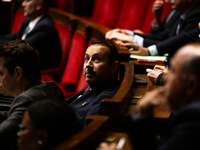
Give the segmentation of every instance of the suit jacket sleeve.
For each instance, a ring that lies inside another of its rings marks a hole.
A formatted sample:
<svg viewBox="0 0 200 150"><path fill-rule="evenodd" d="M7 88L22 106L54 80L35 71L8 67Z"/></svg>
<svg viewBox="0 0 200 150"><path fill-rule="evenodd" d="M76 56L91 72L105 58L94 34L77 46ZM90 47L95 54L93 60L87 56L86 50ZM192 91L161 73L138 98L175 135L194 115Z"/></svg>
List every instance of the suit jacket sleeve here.
<svg viewBox="0 0 200 150"><path fill-rule="evenodd" d="M179 48L185 44L192 42L195 42L199 37L200 32L199 27L197 27L194 29L189 31L178 35L168 39L164 41L157 44L156 45L158 52L159 55L164 55L166 53L170 54L168 55L173 55L177 50Z"/></svg>
<svg viewBox="0 0 200 150"><path fill-rule="evenodd" d="M2 112L1 111L0 117L5 119L0 125L0 147L7 147L13 143L15 144L16 143L18 128L19 130L18 125L21 123L24 111L26 110L28 106L32 101L32 100L30 97L26 96L20 96L14 100L8 113ZM9 116L8 114L9 112Z"/></svg>
<svg viewBox="0 0 200 150"><path fill-rule="evenodd" d="M151 150L155 150L155 149L157 146L157 142L155 138L155 127L152 115L150 114L146 116L138 117L140 118L135 118L135 113L132 113L129 117L127 124L127 127L131 142L134 149L135 150L143 150L147 149Z"/></svg>
<svg viewBox="0 0 200 150"><path fill-rule="evenodd" d="M185 20L182 22L180 27L179 34L186 32L193 29L197 26L200 21L200 17L198 17L200 13L200 2L190 8L187 13L186 16ZM176 30L178 23L179 17L173 21L172 25L167 28L162 32L152 35L154 37L146 37L144 40L144 44L143 42L144 47L147 47L151 45L156 44L162 41L172 37L176 35ZM144 36L146 36L145 34Z"/></svg>

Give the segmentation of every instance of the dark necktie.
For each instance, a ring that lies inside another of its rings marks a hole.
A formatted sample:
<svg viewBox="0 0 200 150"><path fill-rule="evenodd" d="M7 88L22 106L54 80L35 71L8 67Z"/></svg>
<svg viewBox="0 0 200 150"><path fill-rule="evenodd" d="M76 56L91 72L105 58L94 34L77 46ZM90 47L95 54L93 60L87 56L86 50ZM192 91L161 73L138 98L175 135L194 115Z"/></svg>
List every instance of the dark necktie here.
<svg viewBox="0 0 200 150"><path fill-rule="evenodd" d="M179 34L180 28L183 21L182 17L181 19L180 17L179 20L176 30L176 35Z"/></svg>
<svg viewBox="0 0 200 150"><path fill-rule="evenodd" d="M24 34L24 39L25 39L27 35L30 28L29 27L28 25L27 27Z"/></svg>
<svg viewBox="0 0 200 150"><path fill-rule="evenodd" d="M83 95L89 91L90 91L90 87L87 87L84 92Z"/></svg>

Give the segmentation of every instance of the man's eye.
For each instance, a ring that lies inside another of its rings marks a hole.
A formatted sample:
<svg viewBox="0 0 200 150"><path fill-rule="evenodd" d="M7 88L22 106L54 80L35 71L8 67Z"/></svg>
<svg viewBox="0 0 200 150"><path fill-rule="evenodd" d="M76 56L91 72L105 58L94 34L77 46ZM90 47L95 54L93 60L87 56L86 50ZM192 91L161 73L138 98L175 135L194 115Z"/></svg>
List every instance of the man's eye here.
<svg viewBox="0 0 200 150"><path fill-rule="evenodd" d="M89 57L85 57L85 60L89 60Z"/></svg>
<svg viewBox="0 0 200 150"><path fill-rule="evenodd" d="M95 60L96 61L100 61L102 59L100 57L96 57Z"/></svg>

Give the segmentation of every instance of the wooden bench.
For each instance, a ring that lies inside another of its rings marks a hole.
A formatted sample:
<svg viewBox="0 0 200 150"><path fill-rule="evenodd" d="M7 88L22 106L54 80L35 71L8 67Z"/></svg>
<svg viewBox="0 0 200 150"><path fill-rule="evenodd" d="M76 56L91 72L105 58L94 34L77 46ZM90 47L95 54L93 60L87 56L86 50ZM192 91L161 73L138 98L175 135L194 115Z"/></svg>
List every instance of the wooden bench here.
<svg viewBox="0 0 200 150"><path fill-rule="evenodd" d="M110 117L108 124L108 130L111 131L119 131L120 129L120 125L124 114L127 107L127 105L131 92L130 94L130 90L134 76L134 67L133 63L126 62L122 62L121 65L120 69L121 73L121 84L118 90L115 95L111 98L105 98L102 100L103 110L103 115L106 115Z"/></svg>

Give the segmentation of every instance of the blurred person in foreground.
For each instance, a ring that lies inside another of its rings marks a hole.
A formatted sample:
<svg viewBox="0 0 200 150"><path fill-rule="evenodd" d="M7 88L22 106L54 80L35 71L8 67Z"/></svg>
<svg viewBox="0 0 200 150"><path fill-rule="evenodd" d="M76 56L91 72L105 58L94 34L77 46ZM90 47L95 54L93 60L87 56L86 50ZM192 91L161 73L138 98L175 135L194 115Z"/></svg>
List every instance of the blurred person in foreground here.
<svg viewBox="0 0 200 150"><path fill-rule="evenodd" d="M200 63L200 45L195 43L196 44L189 44L179 49L170 62L171 64L169 71L165 77L166 82L164 87L156 89L148 93L139 101L137 106L133 113L130 116L129 129L129 133L132 144L135 150L142 150L146 149L157 150L177 150L200 149L199 140L200 142L200 85L200 73L199 69ZM153 109L158 106L163 108L169 106L172 112L167 125L166 129L164 133L159 140L156 140L156 132L155 125L153 119ZM108 144L102 142L101 149L103 150L111 148ZM117 144L112 144L113 148Z"/></svg>
<svg viewBox="0 0 200 150"><path fill-rule="evenodd" d="M68 106L66 102L56 101L46 100L42 100L44 101L33 102L35 103L31 104L25 112L23 116L22 123L18 125L20 129L17 133L18 137L18 150L49 150L54 148L66 140L78 131L80 130L80 125L72 109Z"/></svg>

